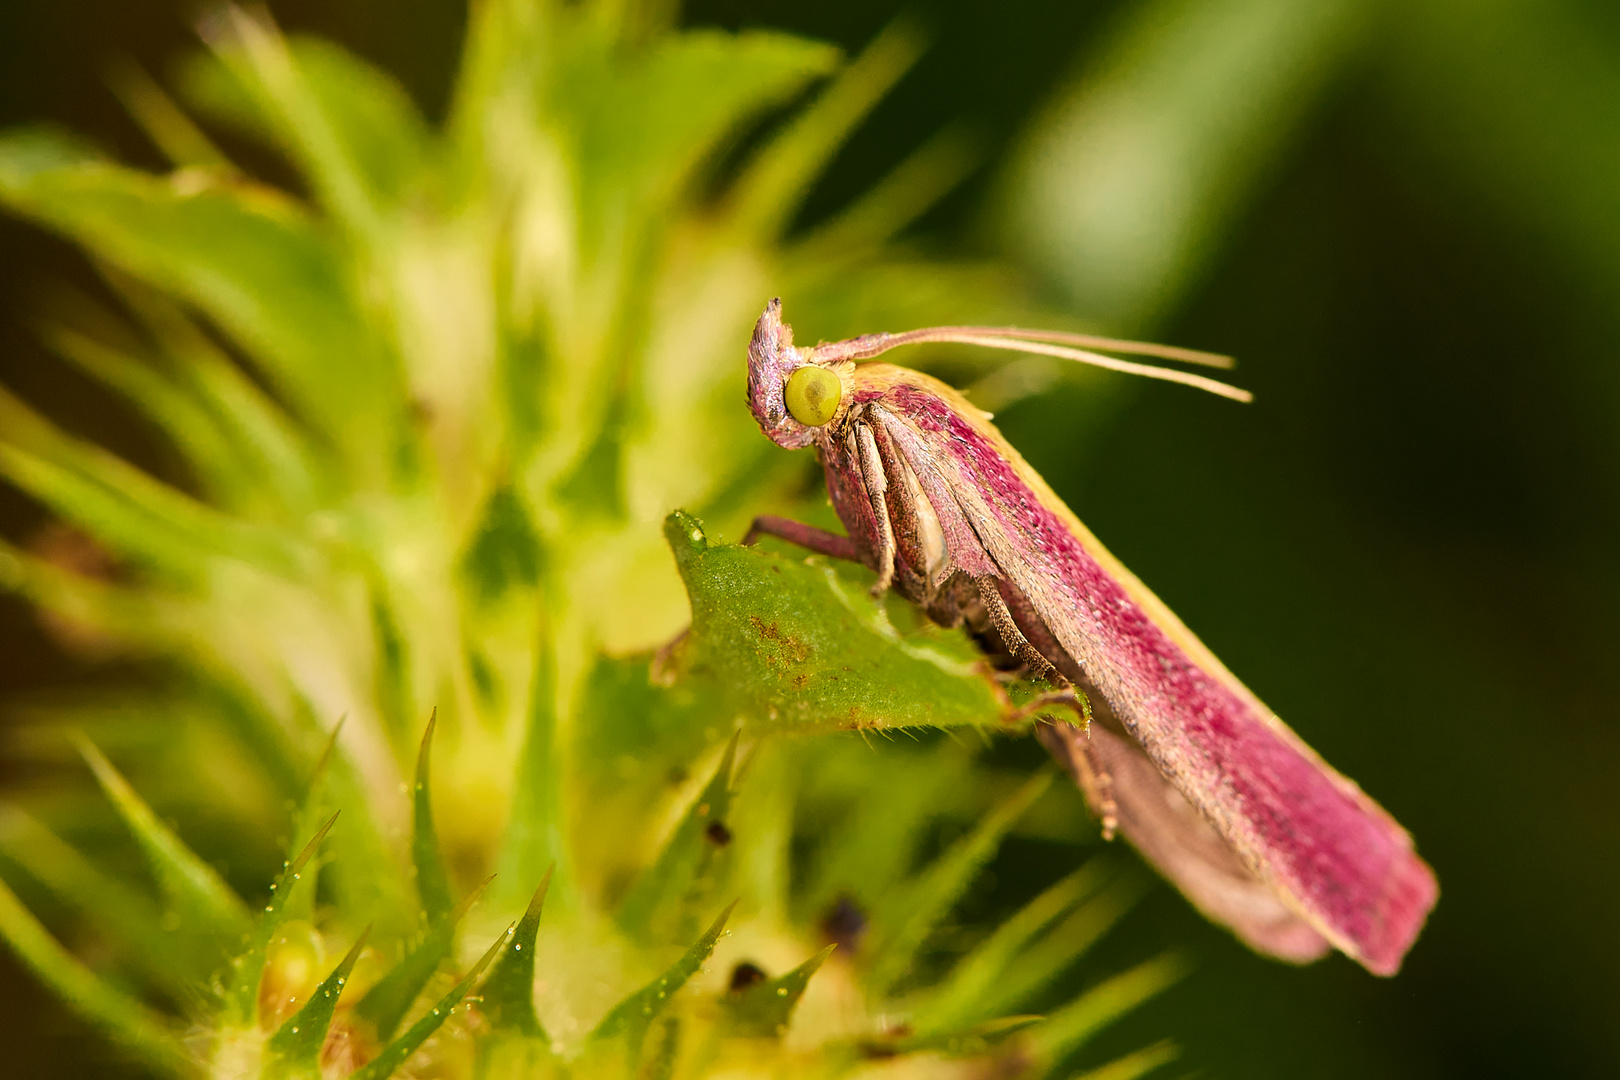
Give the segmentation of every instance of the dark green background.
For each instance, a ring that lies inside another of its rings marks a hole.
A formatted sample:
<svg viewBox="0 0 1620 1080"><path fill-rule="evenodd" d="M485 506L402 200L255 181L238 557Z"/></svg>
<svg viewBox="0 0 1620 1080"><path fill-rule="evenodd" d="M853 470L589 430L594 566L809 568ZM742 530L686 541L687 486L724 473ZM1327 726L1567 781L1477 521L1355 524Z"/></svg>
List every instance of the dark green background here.
<svg viewBox="0 0 1620 1080"><path fill-rule="evenodd" d="M1258 403L1242 409L1166 387L1143 387L1109 431L1078 430L1068 417L1086 413L1060 391L1006 411L1003 429L1103 539L1330 761L1358 780L1412 830L1442 881L1442 902L1399 979L1375 980L1339 957L1300 971L1253 958L1161 889L1121 932L1190 949L1198 973L1116 1034L1124 1047L1170 1033L1202 1075L1233 1077L1560 1077L1620 1075L1620 807L1615 703L1620 472L1620 16L1612 4L1549 0L1529 7L1571 55L1473 26L1459 0L1415 4L1433 16L1423 33L1381 27L1276 165L1160 338L1235 353ZM949 119L967 116L998 147L1064 79L1121 3L1038 3L916 4L936 33L934 47L850 144L810 204L812 216L860 190ZM129 54L156 71L192 45L189 3L15 0L0 7L0 125L51 120L87 133L127 160L159 164L100 81L107 60ZM45 356L27 330L45 283L88 273L71 249L10 221L0 221L0 381L157 469L163 458L110 400ZM459 45L463 6L422 0L285 0L270 5L285 28L326 33L398 73L432 114L441 110ZM79 1076L104 1066L90 1038L0 956L0 1036L8 1075ZM701 1L687 8L692 23L783 26L859 48L899 7L894 3ZM0 600L0 693L90 676L49 651L25 609ZM948 251L983 246L981 176L925 219L918 239ZM25 538L42 520L32 505L0 489L0 530Z"/></svg>

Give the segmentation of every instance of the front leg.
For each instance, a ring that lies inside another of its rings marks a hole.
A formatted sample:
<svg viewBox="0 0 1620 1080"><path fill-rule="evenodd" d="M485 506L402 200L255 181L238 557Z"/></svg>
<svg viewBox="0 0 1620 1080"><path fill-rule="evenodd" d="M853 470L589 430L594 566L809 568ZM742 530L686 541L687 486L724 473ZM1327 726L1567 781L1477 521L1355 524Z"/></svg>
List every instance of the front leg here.
<svg viewBox="0 0 1620 1080"><path fill-rule="evenodd" d="M857 424L852 431L856 459L860 466L864 489L876 528L877 570L878 577L871 590L873 596L881 596L893 582L895 571L896 543L887 501L888 480L872 430L867 424Z"/></svg>
<svg viewBox="0 0 1620 1080"><path fill-rule="evenodd" d="M860 552L853 539L778 516L764 515L755 518L741 542L745 546L752 546L760 536L773 536L808 550L840 560L863 563Z"/></svg>

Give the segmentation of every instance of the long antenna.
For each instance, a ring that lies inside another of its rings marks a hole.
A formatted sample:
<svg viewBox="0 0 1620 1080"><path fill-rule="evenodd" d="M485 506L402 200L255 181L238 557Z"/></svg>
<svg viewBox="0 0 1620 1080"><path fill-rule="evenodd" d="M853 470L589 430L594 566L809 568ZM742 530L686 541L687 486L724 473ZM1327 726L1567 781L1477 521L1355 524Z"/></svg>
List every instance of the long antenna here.
<svg viewBox="0 0 1620 1080"><path fill-rule="evenodd" d="M948 326L920 329L897 334L880 333L816 346L804 351L817 362L870 359L899 346L926 343L955 343L1055 357L1111 370L1190 386L1241 402L1252 401L1252 393L1204 376L1123 360L1094 351L1053 342L1063 342L1228 368L1232 359L1220 355L1151 344L1064 333L988 327Z"/></svg>
<svg viewBox="0 0 1620 1080"><path fill-rule="evenodd" d="M1233 369L1234 359L1226 355L1160 344L1119 339L1072 332L1037 330L1016 327L942 326L889 335L891 346L920 342L958 339L939 335L958 335L985 336L1072 346L1085 350L1097 350L1147 356L1223 369Z"/></svg>

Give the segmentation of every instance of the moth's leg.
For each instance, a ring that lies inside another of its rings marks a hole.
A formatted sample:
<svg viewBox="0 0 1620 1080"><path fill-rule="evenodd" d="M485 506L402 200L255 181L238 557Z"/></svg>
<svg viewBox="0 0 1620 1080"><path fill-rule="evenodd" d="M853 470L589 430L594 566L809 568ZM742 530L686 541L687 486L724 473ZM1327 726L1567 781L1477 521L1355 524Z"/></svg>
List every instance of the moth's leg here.
<svg viewBox="0 0 1620 1080"><path fill-rule="evenodd" d="M855 442L864 488L872 509L877 528L878 577L871 590L873 596L881 596L894 583L896 543L886 496L888 485L883 463L870 426L864 423L857 423L852 430L851 436Z"/></svg>
<svg viewBox="0 0 1620 1080"><path fill-rule="evenodd" d="M760 536L773 536L808 550L834 558L858 563L863 561L855 542L850 538L777 516L763 515L755 518L741 542L745 546L752 546Z"/></svg>
<svg viewBox="0 0 1620 1080"><path fill-rule="evenodd" d="M943 537L937 537L938 559L932 559L925 545L922 511L918 501L923 497L903 460L897 452L883 425L879 423L868 427L887 483L886 499L898 557L920 579L925 603L931 597L933 583L930 579L930 570L934 562L944 562Z"/></svg>
<svg viewBox="0 0 1620 1080"><path fill-rule="evenodd" d="M1066 769L1084 794L1087 804L1100 823L1104 840L1113 840L1121 825L1121 807L1116 799L1114 777L1106 762L1102 747L1117 738L1105 725L1098 724L1096 739L1071 727L1056 725L1037 726L1036 736ZM1131 819L1127 817L1126 836L1135 843L1136 839L1130 828Z"/></svg>
<svg viewBox="0 0 1620 1080"><path fill-rule="evenodd" d="M1077 750L1087 766L1082 772L1082 785L1090 799L1100 820L1102 838L1106 841L1114 840L1119 824L1119 808L1114 795L1114 781L1097 748L1088 738Z"/></svg>
<svg viewBox="0 0 1620 1080"><path fill-rule="evenodd" d="M1063 684L1068 681L1047 658L1029 642L1017 625L1000 592L995 575L985 574L974 579L982 602L993 626L1007 648L1013 655L1027 664L1036 677Z"/></svg>
<svg viewBox="0 0 1620 1080"><path fill-rule="evenodd" d="M1073 711L1080 722L1077 726L1089 736L1092 714L1089 699L1078 687L1069 686L1060 689L1043 693L1025 704L1011 711L1004 719L1009 724L1019 723L1046 709L1059 706L1065 707Z"/></svg>

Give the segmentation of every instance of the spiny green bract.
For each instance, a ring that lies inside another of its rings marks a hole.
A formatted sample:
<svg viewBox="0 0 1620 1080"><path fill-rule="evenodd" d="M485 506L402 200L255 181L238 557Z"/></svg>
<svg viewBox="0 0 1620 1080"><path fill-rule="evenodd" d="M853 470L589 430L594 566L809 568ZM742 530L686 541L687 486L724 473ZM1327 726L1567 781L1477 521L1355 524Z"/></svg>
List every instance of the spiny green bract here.
<svg viewBox="0 0 1620 1080"><path fill-rule="evenodd" d="M1131 871L1091 859L994 926L953 925L953 913L1007 834L1022 829L1067 844L1086 836L1076 795L1043 773L1007 781L967 739L888 744L872 732L996 725L1008 701L961 635L937 630L823 562L713 544L684 504L725 532L800 490L803 466L759 437L741 400L742 342L762 300L778 291L827 333L1014 315L1017 298L1001 270L917 259L892 239L927 203L888 185L808 235L786 235L802 195L846 134L918 53L916 34L896 26L845 67L828 47L776 34L675 33L639 8L488 0L476 8L450 117L435 131L389 78L325 42L286 40L259 18L228 8L203 24L210 49L178 81L194 113L280 151L303 178L298 198L246 176L156 84L134 74L119 81L128 106L176 167L162 176L133 171L48 132L0 136L0 201L90 252L120 310L81 296L44 333L63 357L126 398L172 444L183 467L167 481L133 467L0 391L0 474L63 522L37 544L0 546L0 583L35 602L66 646L142 661L141 685L38 704L23 743L49 757L75 746L102 789L16 795L0 809L0 934L37 975L129 1058L160 1076L248 1077L802 1075L1051 1071L1100 1027L1177 977L1176 961L1158 958L1065 996L1060 981L1140 891ZM1109 1077L1137 1076L1173 1056L1159 1045L1108 1065ZM831 80L775 129L736 140L823 80ZM928 147L928 168L960 175L959 142ZM33 912L78 930L70 951Z"/></svg>

